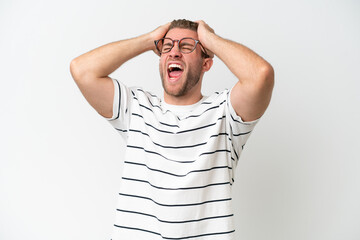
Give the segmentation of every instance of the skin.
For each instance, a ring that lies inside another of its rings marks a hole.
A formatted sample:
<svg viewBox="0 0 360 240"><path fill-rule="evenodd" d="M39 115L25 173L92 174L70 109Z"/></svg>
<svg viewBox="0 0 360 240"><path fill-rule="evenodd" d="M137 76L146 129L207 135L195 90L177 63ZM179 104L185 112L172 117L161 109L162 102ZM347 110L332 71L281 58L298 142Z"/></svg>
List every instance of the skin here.
<svg viewBox="0 0 360 240"><path fill-rule="evenodd" d="M153 41L161 38L168 32L167 36L173 39L180 39L188 36L199 40L211 56L216 56L221 59L238 80L232 89L230 98L233 108L243 121L252 121L262 116L269 104L274 83L274 71L271 65L253 51L241 44L223 38L218 35L203 21L196 21L199 25L197 32L191 30L175 28L168 31L170 23L161 26L151 32L132 39L123 40L107 44L84 54L74 59L70 65L70 71L76 83L86 99L95 110L104 117L111 117L114 92L114 87L112 81L108 76L127 61L147 51L152 50L159 55L156 50ZM189 54L183 54L177 50L177 44L169 53L160 55L159 68L164 88L164 99L168 104L185 105L193 104L201 99L201 85L204 73L210 69L213 63L212 58L201 58L199 45L195 51ZM171 61L177 61L184 65L184 71L179 80L175 82L168 79L165 65Z"/></svg>
<svg viewBox="0 0 360 240"><path fill-rule="evenodd" d="M207 25L204 21L197 21L198 25L198 36L204 47L210 50L215 55L222 60L232 73L237 77L238 81L232 89L230 97L232 105L238 116L242 118L243 121L250 121L255 120L261 117L270 103L271 96L274 84L274 71L271 65L253 51L240 43L225 39L215 34L214 30Z"/></svg>
<svg viewBox="0 0 360 240"><path fill-rule="evenodd" d="M198 45L194 51L188 54L182 54L178 47L178 43L175 43L175 45L170 52L161 55L159 63L159 69L164 91L164 101L170 104L181 105L186 105L195 103L202 98L201 91L201 84L204 73L209 70L212 64L212 59L209 58L205 59L201 57L201 47ZM174 28L169 31L166 36L172 39L180 39L186 37L191 37L198 40L197 32L187 29ZM168 63L180 63L183 67L183 72L179 79L175 82L170 80L168 74Z"/></svg>

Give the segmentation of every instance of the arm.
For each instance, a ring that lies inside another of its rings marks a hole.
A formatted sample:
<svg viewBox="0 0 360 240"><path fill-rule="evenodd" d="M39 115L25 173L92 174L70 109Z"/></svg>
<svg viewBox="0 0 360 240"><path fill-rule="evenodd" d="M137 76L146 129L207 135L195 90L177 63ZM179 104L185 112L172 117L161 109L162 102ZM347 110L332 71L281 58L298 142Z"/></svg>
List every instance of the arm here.
<svg viewBox="0 0 360 240"><path fill-rule="evenodd" d="M153 40L164 36L168 28L169 23L158 28L151 32L132 39L123 40L107 44L84 54L71 61L70 70L73 78L84 96L91 106L101 115L105 117L112 117L112 111L114 92L114 87L112 81L108 76L124 63L134 57L149 50L155 50L154 44Z"/></svg>
<svg viewBox="0 0 360 240"><path fill-rule="evenodd" d="M254 52L245 46L235 42L222 38L214 33L214 32L204 21L198 21L198 34L200 42L208 49L221 59L234 75L237 77L238 81L232 90L230 97L232 105L237 114L245 121L250 121L255 120L262 116L269 104L274 83L274 71L271 65Z"/></svg>

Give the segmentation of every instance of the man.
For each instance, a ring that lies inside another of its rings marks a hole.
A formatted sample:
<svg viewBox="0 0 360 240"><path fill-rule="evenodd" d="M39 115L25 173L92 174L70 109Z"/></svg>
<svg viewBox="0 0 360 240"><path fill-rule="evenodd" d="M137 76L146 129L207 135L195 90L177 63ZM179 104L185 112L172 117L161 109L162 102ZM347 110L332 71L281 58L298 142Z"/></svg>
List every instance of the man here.
<svg viewBox="0 0 360 240"><path fill-rule="evenodd" d="M106 118L127 142L122 181L119 196L119 202L112 240L171 239L234 239L234 232L231 190L234 180L234 171L244 145L259 118L263 115L270 101L274 80L274 71L270 64L245 46L220 37L203 21L174 20L174 22L163 25L151 32L135 38L111 43L91 51L73 60L71 64L71 73L84 96L97 112ZM160 56L159 69L164 90L163 100L140 88L129 88L122 83L108 76L125 62L148 50L153 50ZM214 55L218 56L239 80L231 90L226 90L204 98L201 93L201 85L204 73L212 67Z"/></svg>

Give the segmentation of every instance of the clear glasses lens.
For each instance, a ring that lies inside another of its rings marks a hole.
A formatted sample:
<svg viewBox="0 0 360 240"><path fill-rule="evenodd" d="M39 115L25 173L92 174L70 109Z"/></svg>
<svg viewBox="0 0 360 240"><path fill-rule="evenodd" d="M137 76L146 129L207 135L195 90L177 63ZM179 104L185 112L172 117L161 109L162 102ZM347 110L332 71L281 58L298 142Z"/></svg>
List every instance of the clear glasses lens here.
<svg viewBox="0 0 360 240"><path fill-rule="evenodd" d="M179 43L179 45L181 52L185 53L189 53L193 51L195 48L196 43L194 39L189 38L186 38L182 39Z"/></svg>
<svg viewBox="0 0 360 240"><path fill-rule="evenodd" d="M164 38L160 40L159 40L157 44L157 46L158 50L162 53L165 53L170 52L174 44L174 42L178 42L179 48L182 53L190 53L194 50L196 46L196 42L194 39L190 38L186 38L182 39L179 41L174 41L170 39Z"/></svg>
<svg viewBox="0 0 360 240"><path fill-rule="evenodd" d="M160 49L162 53L166 53L170 51L172 48L173 44L172 40L168 39L164 39L161 41L158 42L163 44L158 48Z"/></svg>

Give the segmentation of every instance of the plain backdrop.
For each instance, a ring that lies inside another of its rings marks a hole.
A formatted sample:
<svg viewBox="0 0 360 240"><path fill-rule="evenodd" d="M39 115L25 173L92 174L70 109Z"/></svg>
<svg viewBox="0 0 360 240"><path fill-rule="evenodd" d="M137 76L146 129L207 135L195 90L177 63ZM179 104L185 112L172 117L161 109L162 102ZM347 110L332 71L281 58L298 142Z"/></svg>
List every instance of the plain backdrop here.
<svg viewBox="0 0 360 240"><path fill-rule="evenodd" d="M194 20L203 19L221 36L241 43L252 49L272 64L275 70L275 86L271 104L250 138L242 155L237 171L234 195L237 240L360 240L360 126L360 80L359 75L360 57L360 3L356 0L334 1L317 0L299 1L288 0L222 1L144 1L123 1L117 0L91 1L0 0L0 109L1 113L0 136L0 240L79 240L109 240L115 215L116 199L121 176L124 143L116 131L87 103L72 79L69 70L71 60L83 53L107 43L140 35L174 19L185 18ZM162 92L158 70L158 57L152 52L147 52L125 64L111 75L129 86L140 86L161 96ZM215 57L213 69L204 76L203 91L204 95L232 87L237 80L219 59Z"/></svg>

